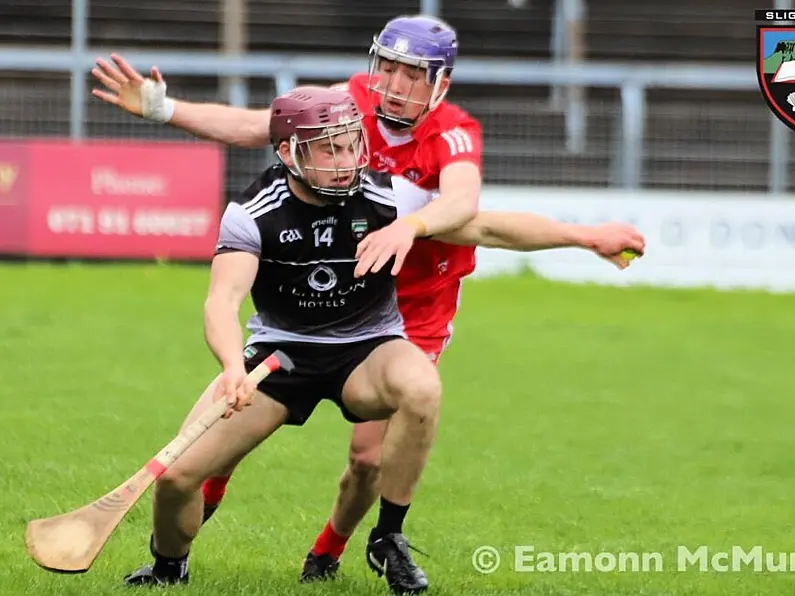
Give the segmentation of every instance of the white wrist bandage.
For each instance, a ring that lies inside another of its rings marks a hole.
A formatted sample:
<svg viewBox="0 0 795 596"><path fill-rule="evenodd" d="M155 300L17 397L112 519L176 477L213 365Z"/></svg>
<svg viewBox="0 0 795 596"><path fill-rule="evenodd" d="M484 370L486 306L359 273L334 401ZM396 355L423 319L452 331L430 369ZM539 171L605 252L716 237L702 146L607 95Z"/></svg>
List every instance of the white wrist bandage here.
<svg viewBox="0 0 795 596"><path fill-rule="evenodd" d="M142 116L147 119L161 123L166 123L170 121L173 115L175 107L175 101L166 95L166 82L157 82L152 79L147 78L141 86L141 98Z"/></svg>

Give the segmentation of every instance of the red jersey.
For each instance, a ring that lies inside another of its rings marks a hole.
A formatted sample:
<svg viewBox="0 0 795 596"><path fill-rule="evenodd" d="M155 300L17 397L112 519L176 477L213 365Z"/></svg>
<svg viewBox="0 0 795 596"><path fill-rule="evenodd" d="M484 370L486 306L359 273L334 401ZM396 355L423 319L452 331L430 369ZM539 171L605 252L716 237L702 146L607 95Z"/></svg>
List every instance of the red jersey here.
<svg viewBox="0 0 795 596"><path fill-rule="evenodd" d="M459 161L471 161L480 168L482 164L482 135L479 123L463 109L444 101L408 136L396 136L376 118L377 97L368 90L368 74L356 74L348 81L348 89L364 116L364 124L370 146L370 168L376 171L386 171L406 178L425 190L438 193L440 172L449 164ZM432 240L418 239L414 244L397 278L399 308L405 322L406 332L411 339L431 339L447 338L452 332L452 321L457 311L462 279L475 269L475 247L456 246Z"/></svg>

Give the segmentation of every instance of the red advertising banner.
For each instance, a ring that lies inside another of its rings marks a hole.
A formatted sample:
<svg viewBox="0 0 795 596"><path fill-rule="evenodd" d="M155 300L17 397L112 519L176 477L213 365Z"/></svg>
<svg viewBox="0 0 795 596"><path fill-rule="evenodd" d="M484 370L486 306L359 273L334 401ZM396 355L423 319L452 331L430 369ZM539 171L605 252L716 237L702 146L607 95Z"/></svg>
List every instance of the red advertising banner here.
<svg viewBox="0 0 795 596"><path fill-rule="evenodd" d="M0 143L0 253L13 254L20 254L25 252L28 238L27 229L28 196L27 187L29 173L27 161L28 157L27 147L21 143Z"/></svg>
<svg viewBox="0 0 795 596"><path fill-rule="evenodd" d="M196 143L148 143L121 141L95 141L76 143L69 141L32 141L25 143L27 157L21 160L24 186L16 187L26 190L27 208L25 215L27 235L26 253L37 256L204 260L212 257L217 235L222 202L223 178L223 154L218 147ZM0 189L2 189L2 164L10 161L2 151L7 145L0 144Z"/></svg>

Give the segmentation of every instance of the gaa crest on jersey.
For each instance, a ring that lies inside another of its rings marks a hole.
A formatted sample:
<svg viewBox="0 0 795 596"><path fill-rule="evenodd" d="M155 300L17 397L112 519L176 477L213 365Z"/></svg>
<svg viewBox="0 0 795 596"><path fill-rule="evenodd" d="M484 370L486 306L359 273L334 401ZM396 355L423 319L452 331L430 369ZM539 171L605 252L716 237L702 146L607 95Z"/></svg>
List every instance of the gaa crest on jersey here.
<svg viewBox="0 0 795 596"><path fill-rule="evenodd" d="M361 241L367 234L369 230L368 219L360 218L358 219L353 219L351 222L351 229L353 237L357 241Z"/></svg>
<svg viewBox="0 0 795 596"><path fill-rule="evenodd" d="M760 89L769 108L787 126L795 131L795 26L779 26L763 25L757 27L757 76ZM789 11L762 10L757 12L757 20L774 21L788 16Z"/></svg>

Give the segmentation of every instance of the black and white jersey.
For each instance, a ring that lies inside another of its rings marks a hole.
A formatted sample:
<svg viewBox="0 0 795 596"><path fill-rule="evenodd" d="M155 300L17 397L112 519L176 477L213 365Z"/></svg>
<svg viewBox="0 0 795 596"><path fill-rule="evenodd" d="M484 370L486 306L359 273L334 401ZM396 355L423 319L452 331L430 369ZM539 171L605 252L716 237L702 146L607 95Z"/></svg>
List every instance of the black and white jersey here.
<svg viewBox="0 0 795 596"><path fill-rule="evenodd" d="M248 327L252 334L248 342L296 341L326 343L346 343L387 335L403 335L403 322L398 310L395 281L390 272L391 263L378 273L354 279L355 255L359 241L371 232L387 226L403 213L396 201L391 175L369 174L361 191L340 205L320 206L311 205L295 197L287 185L287 169L280 163L264 171L238 201L229 204L222 219L217 251L241 250L257 255L260 260L259 269L250 294L257 312L249 321Z"/></svg>

